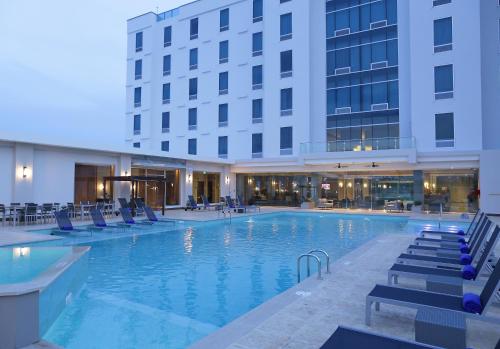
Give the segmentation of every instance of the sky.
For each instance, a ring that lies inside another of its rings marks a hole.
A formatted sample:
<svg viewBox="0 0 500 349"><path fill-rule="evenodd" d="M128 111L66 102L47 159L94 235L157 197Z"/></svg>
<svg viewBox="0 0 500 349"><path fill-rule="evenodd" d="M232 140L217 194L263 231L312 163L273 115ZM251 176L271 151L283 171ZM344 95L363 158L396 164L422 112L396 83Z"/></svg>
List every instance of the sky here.
<svg viewBox="0 0 500 349"><path fill-rule="evenodd" d="M83 1L67 0L0 0L0 32L2 44L0 48L0 139L19 139L29 142L68 145L87 145L92 148L112 149L124 146L125 123L126 45L126 24L128 19L150 11L162 12L192 1L190 0L88 0Z"/></svg>

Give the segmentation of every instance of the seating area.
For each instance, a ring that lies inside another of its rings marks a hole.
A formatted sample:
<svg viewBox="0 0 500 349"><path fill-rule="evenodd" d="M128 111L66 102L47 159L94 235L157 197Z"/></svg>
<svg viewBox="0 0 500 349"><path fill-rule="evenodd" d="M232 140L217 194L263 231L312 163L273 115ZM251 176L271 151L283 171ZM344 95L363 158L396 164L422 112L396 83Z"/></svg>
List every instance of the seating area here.
<svg viewBox="0 0 500 349"><path fill-rule="evenodd" d="M198 204L197 200L195 199L193 195L188 195L188 201L184 209L185 211L208 210L213 209L219 211L231 211L237 213L260 212L260 206L254 205L246 205L239 194L235 199L230 196L226 196L217 203L210 203L208 199L205 195L201 195L202 204Z"/></svg>

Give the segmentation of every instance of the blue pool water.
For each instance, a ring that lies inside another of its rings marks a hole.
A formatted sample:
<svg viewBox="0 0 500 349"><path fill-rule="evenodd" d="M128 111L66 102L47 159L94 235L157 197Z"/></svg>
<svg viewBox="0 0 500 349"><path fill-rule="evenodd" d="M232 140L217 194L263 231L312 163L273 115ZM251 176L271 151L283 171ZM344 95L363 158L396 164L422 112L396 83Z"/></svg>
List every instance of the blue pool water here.
<svg viewBox="0 0 500 349"><path fill-rule="evenodd" d="M31 281L54 264L65 255L70 252L70 248L64 247L58 248L42 247L38 248L22 247L15 247L13 248L0 248L0 284L9 284L26 282Z"/></svg>
<svg viewBox="0 0 500 349"><path fill-rule="evenodd" d="M184 348L259 305L296 284L296 257L314 248L323 248L336 260L379 234L406 232L407 219L377 216L296 213L281 213L234 219L231 225L222 222L187 224L180 229L85 243L92 246L89 257L89 275L83 290L78 294L44 335L45 339L69 349L82 348Z"/></svg>

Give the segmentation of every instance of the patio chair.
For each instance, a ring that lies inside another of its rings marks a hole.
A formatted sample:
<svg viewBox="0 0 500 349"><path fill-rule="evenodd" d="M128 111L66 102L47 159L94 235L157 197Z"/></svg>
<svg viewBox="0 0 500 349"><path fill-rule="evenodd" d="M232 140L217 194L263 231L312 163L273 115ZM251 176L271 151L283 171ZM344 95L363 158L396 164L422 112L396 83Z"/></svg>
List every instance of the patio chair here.
<svg viewBox="0 0 500 349"><path fill-rule="evenodd" d="M333 334L319 349L353 349L357 348L362 349L444 349L443 348L415 342L403 340L392 337L386 336L341 326L340 325Z"/></svg>
<svg viewBox="0 0 500 349"><path fill-rule="evenodd" d="M144 221L138 221L134 220L130 211L130 209L126 208L120 208L119 211L125 224L130 224L134 225L135 224L148 225L152 225L153 223L154 222Z"/></svg>
<svg viewBox="0 0 500 349"><path fill-rule="evenodd" d="M188 202L185 208L185 212L186 211L189 209L192 211L197 210L195 209L201 210L201 208L197 203L193 196L194 195L188 195Z"/></svg>
<svg viewBox="0 0 500 349"><path fill-rule="evenodd" d="M46 203L42 204L42 210L41 212L42 218L44 221L45 222L50 222L53 218L54 220L54 208L52 203Z"/></svg>
<svg viewBox="0 0 500 349"><path fill-rule="evenodd" d="M67 211L61 210L63 211L58 211L54 213L55 219L58 226L58 229L53 229L51 233L51 235L58 235L63 234L65 235L70 234L74 232L90 232L91 236L92 234L92 230L84 229L78 229L74 228L68 216Z"/></svg>
<svg viewBox="0 0 500 349"><path fill-rule="evenodd" d="M216 203L213 203L215 204L210 203L206 195L201 195L202 201L203 201L203 205L204 209L209 210L212 208L215 209L220 205Z"/></svg>
<svg viewBox="0 0 500 349"><path fill-rule="evenodd" d="M246 207L239 207L235 202L230 196L225 196L225 198L226 204L228 208L234 210L234 212L237 212L238 209L242 209L245 213L246 211Z"/></svg>
<svg viewBox="0 0 500 349"><path fill-rule="evenodd" d="M496 294L500 286L500 261L498 261L492 273L488 279L479 295L471 294L466 294L462 296L451 295L426 291L403 288L394 286L380 285L376 285L366 297L366 310L365 319L366 325L370 326L372 305L375 303L375 308L378 312L382 303L411 308L419 310L423 310L446 311L462 315L467 319L485 321L500 324L500 318L487 315L488 308L496 297Z"/></svg>
<svg viewBox="0 0 500 349"><path fill-rule="evenodd" d="M105 219L100 209L96 208L90 208L90 213L93 223L96 228L101 230L107 228L115 229L120 228L127 228L131 227L131 225L122 223L112 224L111 225L106 223Z"/></svg>
<svg viewBox="0 0 500 349"><path fill-rule="evenodd" d="M488 259L496 244L500 230L500 227L496 226L493 231L479 259L475 265L466 265L461 269L457 266L456 268L433 267L421 266L395 263L388 271L388 284L397 283L399 278L400 276L412 278L425 279L430 276L436 276L459 280L471 281L475 281L480 275L488 261Z"/></svg>
<svg viewBox="0 0 500 349"><path fill-rule="evenodd" d="M27 203L25 209L24 220L24 224L33 223L37 224L39 219L42 219L42 215L38 210L38 205L37 205L33 203Z"/></svg>
<svg viewBox="0 0 500 349"><path fill-rule="evenodd" d="M158 219L151 207L145 205L143 208L144 211L148 220L155 223L157 222L160 223L171 223L176 224L176 221L171 219Z"/></svg>

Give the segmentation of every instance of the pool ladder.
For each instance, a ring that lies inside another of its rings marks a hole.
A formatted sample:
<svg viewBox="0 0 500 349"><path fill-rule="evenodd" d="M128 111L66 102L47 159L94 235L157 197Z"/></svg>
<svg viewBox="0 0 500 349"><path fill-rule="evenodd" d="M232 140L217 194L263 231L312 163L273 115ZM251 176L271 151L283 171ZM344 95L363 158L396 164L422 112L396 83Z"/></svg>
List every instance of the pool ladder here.
<svg viewBox="0 0 500 349"><path fill-rule="evenodd" d="M229 224L233 223L232 222L232 216L231 209L228 209L227 211L223 208L219 210L218 211L218 218L220 218L221 212L225 220L226 218L227 220L227 213L229 216Z"/></svg>
<svg viewBox="0 0 500 349"><path fill-rule="evenodd" d="M310 258L316 260L318 267L318 279L321 280L322 278L322 266L321 259L316 255L319 254L324 255L326 260L326 273L329 274L330 272L330 258L327 252L323 250L319 249L313 249L307 253L300 255L297 259L297 282L300 283L301 281L301 260L306 257L307 267L307 277L311 276L310 275Z"/></svg>

